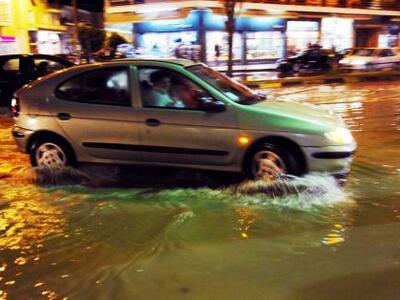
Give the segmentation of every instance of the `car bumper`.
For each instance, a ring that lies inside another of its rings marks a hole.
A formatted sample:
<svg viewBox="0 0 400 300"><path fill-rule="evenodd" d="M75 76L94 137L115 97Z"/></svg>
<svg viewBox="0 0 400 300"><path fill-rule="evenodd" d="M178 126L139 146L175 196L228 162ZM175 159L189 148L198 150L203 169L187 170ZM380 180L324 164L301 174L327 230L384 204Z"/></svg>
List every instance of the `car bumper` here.
<svg viewBox="0 0 400 300"><path fill-rule="evenodd" d="M356 145L348 145L344 146L316 147L307 147L303 148L306 157L308 169L308 172L312 172L327 173L334 176L342 177L349 173L356 148Z"/></svg>
<svg viewBox="0 0 400 300"><path fill-rule="evenodd" d="M12 136L13 136L19 150L20 151L24 153L27 153L28 151L28 141L30 137L33 133L33 131L19 127L19 126L14 125L12 128Z"/></svg>

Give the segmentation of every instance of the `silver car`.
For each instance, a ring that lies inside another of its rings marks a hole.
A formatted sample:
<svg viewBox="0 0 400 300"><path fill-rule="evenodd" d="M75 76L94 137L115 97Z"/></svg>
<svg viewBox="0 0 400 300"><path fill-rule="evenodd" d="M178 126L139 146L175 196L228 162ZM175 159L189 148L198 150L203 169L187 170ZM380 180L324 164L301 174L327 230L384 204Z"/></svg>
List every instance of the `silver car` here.
<svg viewBox="0 0 400 300"><path fill-rule="evenodd" d="M303 175L309 172L320 172L336 175L344 175L349 172L353 154L356 149L356 144L350 132L340 118L320 107L288 101L267 99L241 84L202 64L184 60L116 60L116 61L77 66L64 71L60 71L31 83L18 91L13 100L12 110L15 116L15 125L12 132L19 149L30 155L32 165L42 167L62 167L68 165L74 166L82 162L165 166L226 171L242 172L252 178L271 179L283 174Z"/></svg>

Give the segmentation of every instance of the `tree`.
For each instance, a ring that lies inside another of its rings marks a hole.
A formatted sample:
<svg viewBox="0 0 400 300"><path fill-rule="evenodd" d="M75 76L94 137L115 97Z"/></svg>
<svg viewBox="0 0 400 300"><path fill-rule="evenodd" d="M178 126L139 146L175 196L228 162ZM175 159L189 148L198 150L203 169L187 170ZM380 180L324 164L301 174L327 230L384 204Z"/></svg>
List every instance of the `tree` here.
<svg viewBox="0 0 400 300"><path fill-rule="evenodd" d="M110 37L108 37L107 44L110 48L115 49L116 49L117 46L121 44L125 44L128 43L126 39L117 33L112 33Z"/></svg>
<svg viewBox="0 0 400 300"><path fill-rule="evenodd" d="M233 54L233 37L235 29L235 9L236 3L241 2L243 1L241 0L223 0L224 4L225 11L227 18L227 19L225 23L226 27L226 30L228 34L228 60L227 64L228 68L227 70L227 74L230 78L232 76Z"/></svg>
<svg viewBox="0 0 400 300"><path fill-rule="evenodd" d="M101 49L104 43L106 35L104 30L95 27L84 25L78 27L78 34L79 40L82 50L87 58L89 58L91 54L92 53L97 51Z"/></svg>

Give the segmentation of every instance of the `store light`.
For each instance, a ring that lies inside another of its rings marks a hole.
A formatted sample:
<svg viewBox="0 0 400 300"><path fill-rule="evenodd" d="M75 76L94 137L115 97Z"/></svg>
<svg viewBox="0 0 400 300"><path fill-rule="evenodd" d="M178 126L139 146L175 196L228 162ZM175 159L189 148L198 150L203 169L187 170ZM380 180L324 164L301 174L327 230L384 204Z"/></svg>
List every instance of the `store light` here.
<svg viewBox="0 0 400 300"><path fill-rule="evenodd" d="M158 5L157 6L153 5L152 6L148 5L147 6L142 8L138 8L136 11L136 13L141 14L153 13L164 12L169 12L176 11L179 9L175 7L166 6L162 6Z"/></svg>
<svg viewBox="0 0 400 300"><path fill-rule="evenodd" d="M266 9L267 12L272 15L281 15L285 14L285 11L284 10L274 9Z"/></svg>

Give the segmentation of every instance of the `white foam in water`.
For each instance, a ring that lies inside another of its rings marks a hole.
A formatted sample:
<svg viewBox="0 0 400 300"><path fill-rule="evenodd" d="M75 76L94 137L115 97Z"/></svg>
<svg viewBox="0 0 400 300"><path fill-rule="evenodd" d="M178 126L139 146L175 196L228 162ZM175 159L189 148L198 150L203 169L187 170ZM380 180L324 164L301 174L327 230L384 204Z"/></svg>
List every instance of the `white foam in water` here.
<svg viewBox="0 0 400 300"><path fill-rule="evenodd" d="M86 174L79 171L73 168L66 167L64 168L34 168L35 174L34 180L36 184L43 185L62 185L89 184L91 180Z"/></svg>
<svg viewBox="0 0 400 300"><path fill-rule="evenodd" d="M337 183L334 178L326 175L308 175L304 177L293 177L280 179L269 183L262 181L257 181L242 183L236 189L236 193L241 196L240 199L241 204L247 205L266 206L270 205L300 210L310 210L314 208L325 207L329 207L344 202L349 201L349 197Z"/></svg>

